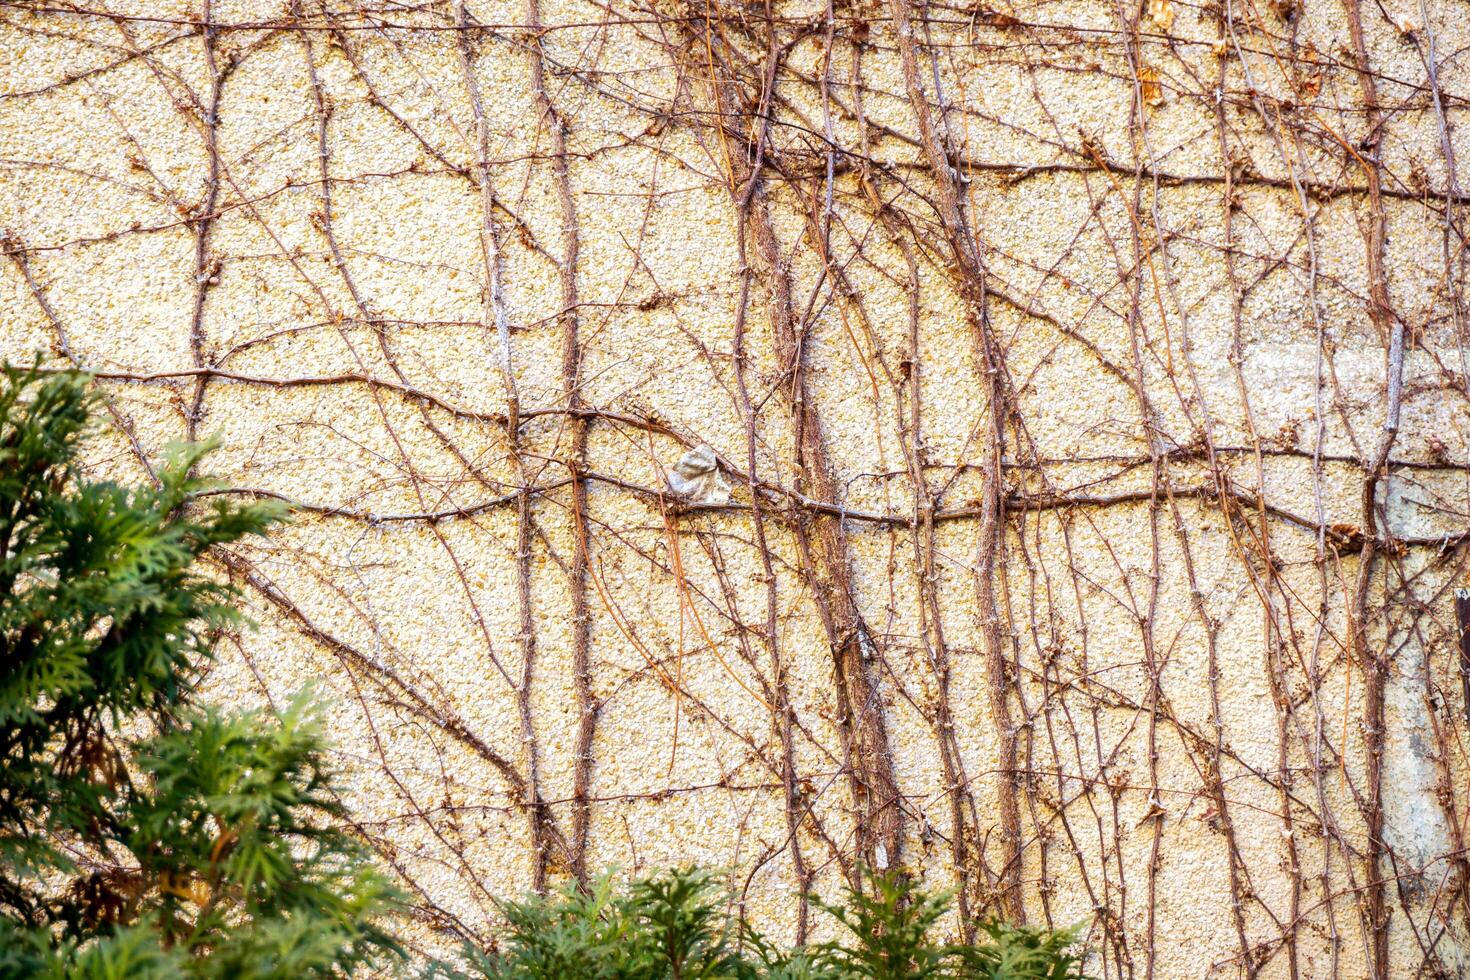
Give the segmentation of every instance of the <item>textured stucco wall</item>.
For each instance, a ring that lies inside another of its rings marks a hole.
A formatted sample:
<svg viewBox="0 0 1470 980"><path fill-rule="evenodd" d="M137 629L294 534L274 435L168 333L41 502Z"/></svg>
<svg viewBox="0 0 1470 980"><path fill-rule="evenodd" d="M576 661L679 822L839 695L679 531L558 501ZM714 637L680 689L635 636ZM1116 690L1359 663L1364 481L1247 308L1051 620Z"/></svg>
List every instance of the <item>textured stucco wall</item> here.
<svg viewBox="0 0 1470 980"><path fill-rule="evenodd" d="M1093 971L1106 976L1367 976L1383 954L1394 977L1464 970L1465 726L1448 589L1462 580L1467 481L1463 204L1469 23L1463 3L1364 5L1360 52L1344 3L958 5L634 3L314 3L85 0L0 6L0 352L100 371L119 424L97 447L97 468L137 480L170 440L219 432L221 485L311 504L270 544L222 557L261 626L222 643L210 693L249 704L316 682L331 697L353 815L420 899L425 950L485 933L497 897L567 875L572 862L637 869L689 860L728 868L753 917L794 937L799 860L823 892L872 844L850 780L839 651L852 642L884 743L902 798L899 861L988 913L1004 909L1009 852L1032 921L1092 922ZM733 505L695 510L658 493L665 469L700 442L720 453ZM986 541L991 387L1004 389L1005 533ZM1369 522L1363 485L1393 403L1403 412ZM951 188L986 274L957 261L942 183ZM920 135L913 84L959 170L939 175ZM1014 744L1018 843L1002 827L1006 743ZM577 685L578 583L587 600L589 705ZM811 500L849 510L836 559L811 542L837 523ZM1365 930L1375 892L1386 905L1386 955ZM812 493L812 423L834 487ZM1394 333L1406 336L1401 397L1389 393ZM579 791L577 744L585 707L595 727ZM1371 277L1381 264L1388 304L1375 319ZM939 519L925 532L913 466ZM585 851L575 839L579 795L588 807ZM575 403L564 350L575 326ZM586 462L575 470L577 426L586 424ZM1381 180L1382 243L1369 178ZM1381 795L1382 843L1367 833ZM1000 616L987 644L987 596Z"/></svg>

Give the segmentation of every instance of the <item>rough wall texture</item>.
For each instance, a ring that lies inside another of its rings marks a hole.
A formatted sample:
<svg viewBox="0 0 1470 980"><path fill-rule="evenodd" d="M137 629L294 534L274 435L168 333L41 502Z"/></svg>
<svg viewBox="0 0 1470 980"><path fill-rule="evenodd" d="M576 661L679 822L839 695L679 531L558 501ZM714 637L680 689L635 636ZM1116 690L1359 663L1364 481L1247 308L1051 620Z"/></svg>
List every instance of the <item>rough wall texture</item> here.
<svg viewBox="0 0 1470 980"><path fill-rule="evenodd" d="M299 501L298 521L269 545L218 556L245 589L261 629L223 640L209 687L226 700L276 699L313 679L333 698L355 820L416 895L424 950L485 938L497 896L591 872L693 861L723 866L751 915L791 939L820 927L799 892L834 889L862 863L905 867L959 891L958 933L984 913L1091 926L1092 970L1102 977L1465 975L1467 734L1451 590L1463 578L1469 501L1465 207L1470 18L1458 0L1184 0L951 3L934 0L513 0L509 2L25 0L0 5L0 294L4 354L86 366L110 393L115 429L98 444L98 468L139 479L170 441L221 433L221 489ZM713 449L712 493L675 494L667 473L700 444Z"/></svg>

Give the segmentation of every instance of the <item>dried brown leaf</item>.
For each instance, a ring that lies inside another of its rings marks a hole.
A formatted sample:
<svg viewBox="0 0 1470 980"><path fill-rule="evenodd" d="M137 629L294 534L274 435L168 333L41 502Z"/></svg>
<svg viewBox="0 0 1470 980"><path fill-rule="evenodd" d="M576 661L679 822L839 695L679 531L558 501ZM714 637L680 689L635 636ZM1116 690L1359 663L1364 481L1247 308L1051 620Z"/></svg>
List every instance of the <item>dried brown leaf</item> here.
<svg viewBox="0 0 1470 980"><path fill-rule="evenodd" d="M1148 0L1146 10L1147 18L1160 33L1168 33L1173 25L1178 11L1172 0Z"/></svg>
<svg viewBox="0 0 1470 980"><path fill-rule="evenodd" d="M1157 108L1165 103L1162 87L1159 81L1159 71L1151 66L1142 66L1138 72L1138 80L1140 84L1143 100L1148 106Z"/></svg>

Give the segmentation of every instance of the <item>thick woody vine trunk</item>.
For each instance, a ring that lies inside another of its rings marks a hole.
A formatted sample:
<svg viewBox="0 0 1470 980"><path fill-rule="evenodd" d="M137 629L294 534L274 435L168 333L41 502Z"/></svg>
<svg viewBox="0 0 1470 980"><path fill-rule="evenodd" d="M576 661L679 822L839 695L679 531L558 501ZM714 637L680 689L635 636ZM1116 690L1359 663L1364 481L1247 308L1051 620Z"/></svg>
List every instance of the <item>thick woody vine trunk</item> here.
<svg viewBox="0 0 1470 980"><path fill-rule="evenodd" d="M1368 312L1378 334L1388 342L1385 422L1373 459L1369 461L1361 493L1361 516L1365 538L1349 616L1351 653L1363 672L1365 687L1362 720L1366 761L1366 798L1363 805L1366 835L1365 862L1364 929L1370 935L1372 980L1389 978L1387 883L1384 866L1386 844L1384 836L1383 772L1386 679L1392 665L1386 648L1371 648L1367 602L1380 540L1391 535L1391 529L1379 522L1377 496L1399 428L1402 391L1405 333L1403 321L1394 314L1388 293L1384 257L1387 229L1378 157L1384 123L1364 38L1359 0L1347 0L1348 24L1364 108L1367 134L1361 146L1360 160L1368 192L1369 217L1365 239L1369 297Z"/></svg>
<svg viewBox="0 0 1470 980"><path fill-rule="evenodd" d="M982 470L986 490L982 499L975 575L990 704L1000 748L997 788L1004 865L998 882L1004 914L1017 923L1026 921L1021 891L1021 829L1017 787L1017 739L1011 713L1010 690L1000 609L996 598L997 568L1004 542L1006 492L1002 464L1009 407L1008 388L1002 354L989 324L984 261L963 209L951 156L934 127L927 95L922 84L908 0L889 0L888 5L900 55L905 87L917 121L921 144L936 185L936 204L972 326L987 399L986 441Z"/></svg>
<svg viewBox="0 0 1470 980"><path fill-rule="evenodd" d="M525 0L525 21L534 32L529 42L531 83L540 123L548 131L563 237L559 268L562 333L562 380L570 444L567 459L572 482L573 555L568 573L571 605L573 687L577 712L572 799L571 872L580 883L587 880L586 850L590 817L590 785L598 707L591 688L590 623L587 590L588 565L587 488L583 473L587 464L588 419L580 389L581 353L579 297L577 279L581 232L568 167L566 124L547 93L541 35L541 20L539 0Z"/></svg>
<svg viewBox="0 0 1470 980"><path fill-rule="evenodd" d="M540 792L539 753L532 711L531 693L536 652L536 642L531 591L531 556L534 531L531 507L531 475L525 461L521 439L521 401L511 361L509 318L503 292L502 251L494 216L496 203L490 175L490 133L474 65L465 0L457 0L454 8L458 62L474 120L475 148L474 176L481 198L480 246L486 276L482 288L482 322L488 333L493 325L499 369L506 389L506 430L512 466L519 489L517 500L516 583L521 671L514 682L525 769L524 790L521 801L526 811L532 847L532 886L538 892L545 889L552 853L549 830L555 822ZM562 848L558 855L576 865L577 855Z"/></svg>
<svg viewBox="0 0 1470 980"><path fill-rule="evenodd" d="M767 138L784 51L769 35L764 65L749 61L721 35L689 34L679 55L690 61L691 73L708 78L716 116L713 138L721 144L737 220L743 282L737 327L737 358L745 358L744 324L752 277L764 288L766 311L781 375L775 390L791 421L797 491L808 499L840 507L843 495L825 444L820 415L810 390L807 371L807 323L797 316L792 299L791 282L773 223L771 203L763 185L763 169L773 150ZM803 509L792 514L802 576L820 616L832 659L844 764L855 811L856 853L861 863L880 872L898 865L904 831L904 805L895 774L880 682L882 655L857 606L853 590L849 544L840 515ZM857 867L848 867L849 876L858 884ZM704 23L702 13L687 23ZM798 873L805 875L803 863L797 858Z"/></svg>
<svg viewBox="0 0 1470 980"><path fill-rule="evenodd" d="M797 537L806 576L817 605L831 651L851 787L858 816L858 849L866 862L879 871L896 865L902 844L903 822L902 802L894 770L879 681L880 653L856 605L852 589L848 540L840 518L803 514L797 518ZM798 491L813 499L838 503L842 497L824 443L819 415L810 391L806 366L806 331L796 323L792 310L789 281L785 275L766 199L758 190L750 201L748 226L769 290L768 310L778 359L789 381L782 384L794 429Z"/></svg>
<svg viewBox="0 0 1470 980"><path fill-rule="evenodd" d="M204 310L210 286L218 282L220 266L210 260L209 247L220 190L220 157L217 138L221 92L230 64L221 67L216 51L217 31L213 23L211 0L204 0L202 7L204 57L210 76L209 92L200 125L208 161L204 197L194 218L195 239L194 266L195 289L189 340L192 358L196 368L205 368ZM208 377L202 375L198 378L187 415L186 434L188 441L197 441Z"/></svg>

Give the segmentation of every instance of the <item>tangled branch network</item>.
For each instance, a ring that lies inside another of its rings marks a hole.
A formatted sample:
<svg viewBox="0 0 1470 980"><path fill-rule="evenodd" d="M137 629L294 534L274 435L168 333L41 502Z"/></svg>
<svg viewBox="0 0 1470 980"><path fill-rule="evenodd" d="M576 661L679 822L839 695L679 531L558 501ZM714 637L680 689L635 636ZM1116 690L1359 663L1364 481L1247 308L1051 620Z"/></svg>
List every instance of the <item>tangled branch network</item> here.
<svg viewBox="0 0 1470 980"><path fill-rule="evenodd" d="M95 371L112 419L92 453L98 471L146 477L169 442L220 434L217 493L279 497L298 505L295 524L269 543L216 552L218 571L244 586L260 629L224 637L206 687L227 700L275 701L313 677L330 693L355 826L411 890L423 952L487 938L499 897L617 865L632 871L688 861L726 868L745 913L799 941L816 927L806 896L900 865L958 893L952 931L969 936L983 917L1090 926L1091 971L1105 977L1452 977L1469 968L1466 701L1453 590L1464 583L1470 511L1466 186L1470 19L1454 0L473 0L13 0L0 4L0 343L6 356Z"/></svg>

